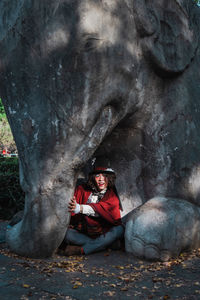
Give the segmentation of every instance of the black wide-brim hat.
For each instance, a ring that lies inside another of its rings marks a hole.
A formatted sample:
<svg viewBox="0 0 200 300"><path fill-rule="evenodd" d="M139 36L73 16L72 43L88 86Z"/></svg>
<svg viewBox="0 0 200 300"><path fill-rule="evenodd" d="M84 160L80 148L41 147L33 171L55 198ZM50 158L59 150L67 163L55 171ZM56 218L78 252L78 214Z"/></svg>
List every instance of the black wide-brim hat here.
<svg viewBox="0 0 200 300"><path fill-rule="evenodd" d="M115 171L111 168L100 167L96 167L88 174L90 175L103 173L104 174L111 174L115 175Z"/></svg>

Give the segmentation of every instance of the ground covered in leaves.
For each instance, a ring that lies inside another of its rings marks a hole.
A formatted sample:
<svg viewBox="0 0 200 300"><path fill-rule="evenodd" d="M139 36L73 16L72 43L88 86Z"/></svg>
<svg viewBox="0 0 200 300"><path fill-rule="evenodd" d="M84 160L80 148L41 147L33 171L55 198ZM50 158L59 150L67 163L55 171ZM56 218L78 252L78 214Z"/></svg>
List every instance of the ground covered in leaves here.
<svg viewBox="0 0 200 300"><path fill-rule="evenodd" d="M199 275L200 263L200 249L192 252L181 254L178 259L174 259L166 263L141 261L122 251L107 251L87 256L75 256L67 257L55 255L50 259L43 260L23 258L13 254L8 249L6 244L0 244L0 277L1 299L70 299L92 300L103 299L127 299L131 298L136 299L200 299L200 279Z"/></svg>

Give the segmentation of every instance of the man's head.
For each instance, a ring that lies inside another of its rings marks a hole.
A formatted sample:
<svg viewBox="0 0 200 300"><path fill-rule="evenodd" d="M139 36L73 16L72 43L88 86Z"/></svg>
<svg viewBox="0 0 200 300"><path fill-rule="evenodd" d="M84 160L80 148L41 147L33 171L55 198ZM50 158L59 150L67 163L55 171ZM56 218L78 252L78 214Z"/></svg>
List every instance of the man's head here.
<svg viewBox="0 0 200 300"><path fill-rule="evenodd" d="M94 178L97 189L100 191L106 190L108 186L108 179L107 174L103 173L99 173L95 175Z"/></svg>
<svg viewBox="0 0 200 300"><path fill-rule="evenodd" d="M95 169L89 174L88 183L89 187L93 188L95 187L99 192L108 188L112 188L114 185L114 184L116 177L114 170L110 168L98 167L97 168L93 168Z"/></svg>

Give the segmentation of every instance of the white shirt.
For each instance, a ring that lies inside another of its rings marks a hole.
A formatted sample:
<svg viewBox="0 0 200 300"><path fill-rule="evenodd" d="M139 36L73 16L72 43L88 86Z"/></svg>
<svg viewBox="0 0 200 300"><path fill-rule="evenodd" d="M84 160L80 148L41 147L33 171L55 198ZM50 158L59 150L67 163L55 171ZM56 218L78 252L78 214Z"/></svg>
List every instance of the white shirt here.
<svg viewBox="0 0 200 300"><path fill-rule="evenodd" d="M81 207L82 205L82 214L84 214L88 216L98 217L99 216L91 206L86 204L82 204ZM96 203L100 202L98 200L98 196L93 194L94 193L91 193L87 201L87 203ZM76 214L80 213L80 204L77 203L76 205L76 209L74 211L75 215ZM103 196L105 194L107 189L104 190L100 192Z"/></svg>

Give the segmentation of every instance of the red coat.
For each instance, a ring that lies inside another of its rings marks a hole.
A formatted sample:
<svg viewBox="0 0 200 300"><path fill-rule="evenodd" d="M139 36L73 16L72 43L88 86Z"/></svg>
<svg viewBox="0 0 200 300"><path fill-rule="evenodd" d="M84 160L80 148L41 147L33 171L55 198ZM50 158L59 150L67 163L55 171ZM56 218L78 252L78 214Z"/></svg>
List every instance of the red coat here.
<svg viewBox="0 0 200 300"><path fill-rule="evenodd" d="M71 224L76 229L94 238L106 232L113 226L121 224L120 206L118 198L112 189L108 189L103 198L97 203L86 203L89 197L92 192L86 185L81 185L76 188L75 195L77 203L81 204L85 204L89 205L98 213L99 217L88 216L81 214L76 214L72 213Z"/></svg>

